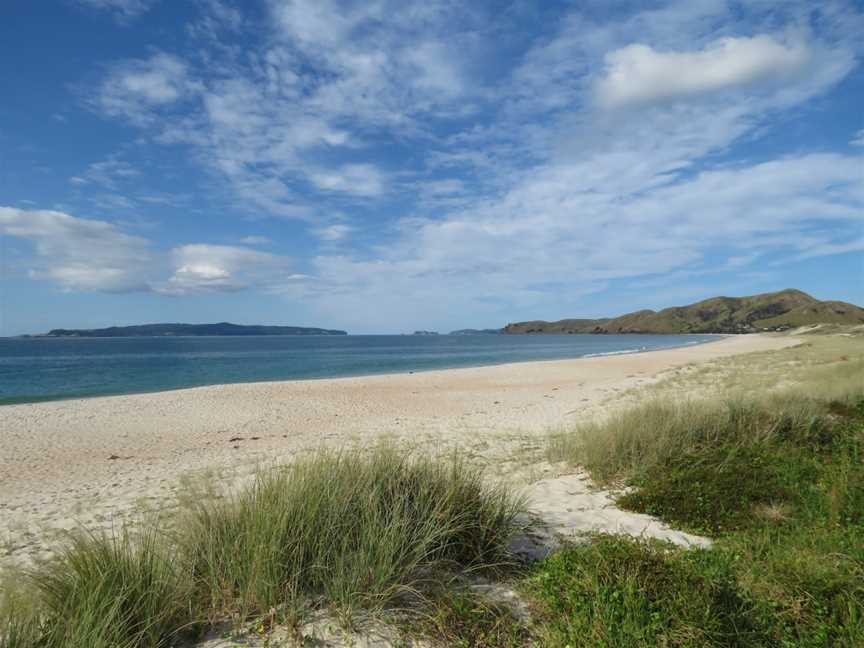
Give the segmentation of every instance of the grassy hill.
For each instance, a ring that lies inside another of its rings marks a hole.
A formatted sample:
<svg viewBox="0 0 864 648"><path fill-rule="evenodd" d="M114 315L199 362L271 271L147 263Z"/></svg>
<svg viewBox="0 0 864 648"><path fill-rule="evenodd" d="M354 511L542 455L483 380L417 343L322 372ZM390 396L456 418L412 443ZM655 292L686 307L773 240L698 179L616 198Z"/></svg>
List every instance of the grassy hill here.
<svg viewBox="0 0 864 648"><path fill-rule="evenodd" d="M800 326L823 323L840 324L864 324L864 308L838 301L820 301L799 290L787 290L744 297L716 297L685 306L667 308L660 311L642 310L612 318L590 319L567 319L554 322L532 321L507 324L502 332L511 334L540 333L666 333L670 334L691 333L745 333L772 330L783 330Z"/></svg>

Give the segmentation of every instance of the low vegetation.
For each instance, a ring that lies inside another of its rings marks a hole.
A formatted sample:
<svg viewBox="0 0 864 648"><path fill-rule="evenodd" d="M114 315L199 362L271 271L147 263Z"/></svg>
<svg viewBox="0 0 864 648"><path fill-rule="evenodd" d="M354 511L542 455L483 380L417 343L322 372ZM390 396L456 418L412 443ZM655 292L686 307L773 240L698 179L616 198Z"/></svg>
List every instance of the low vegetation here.
<svg viewBox="0 0 864 648"><path fill-rule="evenodd" d="M864 362L859 355L818 356L796 368L796 383L781 390L729 394L723 398L693 401L656 399L551 440L550 457L585 466L598 482L624 488L618 502L623 507L656 515L676 526L715 537L711 550L685 550L623 538L599 537L588 544L566 550L539 567L531 586L542 601L554 645L674 645L847 646L864 645Z"/></svg>
<svg viewBox="0 0 864 648"><path fill-rule="evenodd" d="M753 603L737 586L733 564L726 555L707 550L683 551L665 543L608 535L598 535L585 544L574 546L557 553L536 567L527 583L527 591L538 603L538 632L542 638L539 645L558 646L649 646L772 645Z"/></svg>
<svg viewBox="0 0 864 648"><path fill-rule="evenodd" d="M515 615L514 610L503 603L492 601L480 594L464 588L447 588L439 591L433 599L429 611L407 626L406 630L409 635L433 638L439 645L451 648L518 648L535 645L531 630L526 622Z"/></svg>
<svg viewBox="0 0 864 648"><path fill-rule="evenodd" d="M186 507L167 534L150 525L139 531L106 536L74 534L56 558L17 578L17 588L6 590L0 614L1 648L137 648L167 646L185 636L194 636L226 618L241 623L254 619L261 625L297 622L305 607L329 608L348 623L357 611L374 612L390 606L416 605L444 574L460 571L492 570L503 565L520 503L507 489L485 484L480 473L456 458L446 462L412 458L384 448L367 455L323 453L280 470L262 471L250 489L223 499L204 499Z"/></svg>

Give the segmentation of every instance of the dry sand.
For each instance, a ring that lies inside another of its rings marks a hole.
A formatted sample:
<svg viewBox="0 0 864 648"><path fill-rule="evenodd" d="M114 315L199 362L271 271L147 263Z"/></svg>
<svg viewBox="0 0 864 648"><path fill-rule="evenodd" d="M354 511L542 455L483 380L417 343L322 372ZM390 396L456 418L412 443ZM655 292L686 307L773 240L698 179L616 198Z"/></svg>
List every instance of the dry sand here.
<svg viewBox="0 0 864 648"><path fill-rule="evenodd" d="M661 535L669 531L651 522L610 516L611 500L593 496L579 475L554 483L555 469L542 461L543 434L609 410L627 391L658 381L665 373L730 355L781 348L798 343L796 339L759 335L725 337L709 344L627 355L352 378L223 385L156 393L1 406L0 420L0 561L16 561L41 555L53 531L77 526L106 527L140 509L157 509L172 501L182 477L211 468L227 476L248 474L259 462L281 462L319 447L368 447L383 438L410 443L422 452L461 448L488 465L493 472L524 484L535 483L528 498L557 531L592 528ZM680 542L700 541L676 536Z"/></svg>

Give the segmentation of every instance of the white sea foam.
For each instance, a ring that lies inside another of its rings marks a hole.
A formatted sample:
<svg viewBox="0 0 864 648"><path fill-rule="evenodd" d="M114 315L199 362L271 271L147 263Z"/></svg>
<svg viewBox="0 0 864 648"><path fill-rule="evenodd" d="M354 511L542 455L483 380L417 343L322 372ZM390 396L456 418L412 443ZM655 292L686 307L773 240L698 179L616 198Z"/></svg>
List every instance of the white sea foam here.
<svg viewBox="0 0 864 648"><path fill-rule="evenodd" d="M617 355L637 353L648 350L648 347L642 345L642 347L630 349L620 350L598 353L587 354L581 357L587 358L608 356Z"/></svg>

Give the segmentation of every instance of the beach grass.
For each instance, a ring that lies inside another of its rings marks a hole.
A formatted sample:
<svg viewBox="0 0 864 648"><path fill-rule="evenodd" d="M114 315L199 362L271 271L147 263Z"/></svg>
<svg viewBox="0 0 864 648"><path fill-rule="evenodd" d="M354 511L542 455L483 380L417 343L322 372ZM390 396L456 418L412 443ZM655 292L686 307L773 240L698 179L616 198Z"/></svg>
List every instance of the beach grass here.
<svg viewBox="0 0 864 648"><path fill-rule="evenodd" d="M184 636L192 636L227 620L242 624L254 619L261 625L296 621L304 608L327 608L348 624L357 613L374 613L389 607L423 605L444 575L457 570L490 572L509 564L507 545L522 503L508 488L488 484L480 472L455 456L448 460L424 459L383 447L364 454L322 452L282 468L259 471L252 486L234 495L190 501L164 531L153 524L105 535L72 533L55 558L15 577L15 587L5 587L0 610L0 648L145 648L171 645Z"/></svg>
<svg viewBox="0 0 864 648"><path fill-rule="evenodd" d="M482 474L457 457L448 462L406 457L394 449L380 449L367 457L351 453L323 453L284 469L260 472L249 490L223 500L206 501L193 508L181 524L180 545L196 581L196 591L206 596L205 608L241 616L265 612L283 605L316 599L324 600L349 619L354 608L374 611L395 602L409 599L424 590L424 582L447 570L489 569L507 563L506 547L520 503L508 490L484 484Z"/></svg>
<svg viewBox="0 0 864 648"><path fill-rule="evenodd" d="M794 375L778 375L783 387L743 391L737 388L713 398L684 400L660 396L550 439L549 458L586 467L597 482L619 489L620 507L655 515L676 527L713 536L715 546L706 550L686 550L618 537L599 537L549 559L538 568L533 590L552 619L553 638L565 645L672 645L847 646L864 645L864 363L858 354L835 354L834 340L796 353ZM594 643L578 636L594 637Z"/></svg>
<svg viewBox="0 0 864 648"><path fill-rule="evenodd" d="M425 637L434 641L436 645L458 648L518 648L535 645L532 630L528 622L515 614L513 609L503 602L493 600L475 591L456 585L441 588L429 598L431 603L422 614L414 616L403 628L403 632L408 638Z"/></svg>

